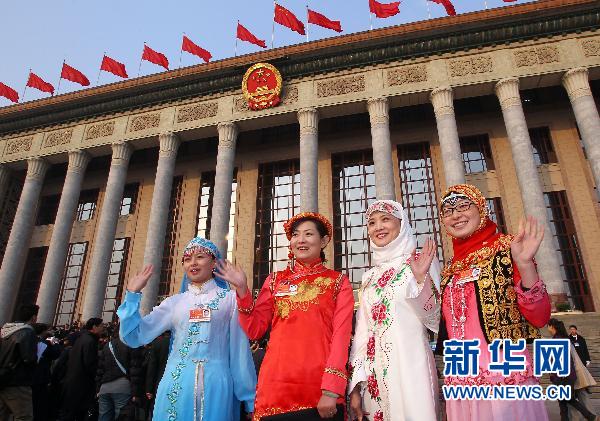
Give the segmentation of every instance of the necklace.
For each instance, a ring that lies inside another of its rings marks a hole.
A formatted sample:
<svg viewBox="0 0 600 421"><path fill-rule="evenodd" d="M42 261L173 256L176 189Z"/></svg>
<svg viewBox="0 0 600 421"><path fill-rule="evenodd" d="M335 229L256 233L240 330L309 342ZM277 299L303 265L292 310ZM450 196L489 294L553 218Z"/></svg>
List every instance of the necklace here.
<svg viewBox="0 0 600 421"><path fill-rule="evenodd" d="M457 330L456 328L460 327L460 339L463 340L465 336L466 308L467 310L466 302L465 287L465 283L456 285L461 290L460 305L461 314L457 319L457 313L455 312L454 301L454 276L449 283L448 286L450 289L450 302L452 321L452 325L454 336L457 336Z"/></svg>

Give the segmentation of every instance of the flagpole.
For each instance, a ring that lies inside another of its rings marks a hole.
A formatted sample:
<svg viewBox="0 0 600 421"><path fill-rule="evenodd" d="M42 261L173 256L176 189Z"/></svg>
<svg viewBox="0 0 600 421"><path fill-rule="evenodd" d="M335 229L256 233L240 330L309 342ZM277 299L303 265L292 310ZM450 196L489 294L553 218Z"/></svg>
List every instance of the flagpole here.
<svg viewBox="0 0 600 421"><path fill-rule="evenodd" d="M370 12L369 14L370 16L370 30L374 29L373 28L373 26L372 17L373 13Z"/></svg>
<svg viewBox="0 0 600 421"><path fill-rule="evenodd" d="M272 38L271 47L273 50L274 46L274 37L275 19L275 15L276 1L274 0L273 4L274 4L273 20L272 27Z"/></svg>
<svg viewBox="0 0 600 421"><path fill-rule="evenodd" d="M236 31L235 44L234 53L234 57L237 57L238 38L237 33L237 29L239 26L239 19L237 20Z"/></svg>
<svg viewBox="0 0 600 421"><path fill-rule="evenodd" d="M431 12L430 7L429 0L425 0L426 5L428 14L428 19L431 19Z"/></svg>
<svg viewBox="0 0 600 421"><path fill-rule="evenodd" d="M21 99L22 103L24 100L25 95L27 88L27 83L29 80L29 78L31 74L31 68L29 69L28 80L25 85L23 91Z"/></svg>
<svg viewBox="0 0 600 421"><path fill-rule="evenodd" d="M308 30L309 24L308 19L309 21L309 11L308 0L307 1L306 5L307 15L306 34L306 41L309 42L309 35Z"/></svg>
<svg viewBox="0 0 600 421"><path fill-rule="evenodd" d="M484 0L485 8L487 11L488 7L487 0Z"/></svg>
<svg viewBox="0 0 600 421"><path fill-rule="evenodd" d="M101 62L100 70L99 68L96 84L96 86L98 86L101 72L102 64ZM104 51L103 56L103 62L104 60L104 56L106 56L106 51Z"/></svg>
<svg viewBox="0 0 600 421"><path fill-rule="evenodd" d="M138 69L138 73L137 77L139 78L141 70L141 68L143 57L143 52L142 55L141 55ZM146 42L144 42L144 47L146 46Z"/></svg>
<svg viewBox="0 0 600 421"><path fill-rule="evenodd" d="M61 72L59 80L57 87L56 93L58 96L59 92L62 78L62 70L66 61L66 59L64 59L63 62L63 66L61 68ZM54 96L54 94L53 94L50 96Z"/></svg>
<svg viewBox="0 0 600 421"><path fill-rule="evenodd" d="M183 46L183 38L182 40L182 44L180 52L179 61L179 65L178 69L182 68L181 67L182 60ZM185 37L185 32L183 32L183 37Z"/></svg>

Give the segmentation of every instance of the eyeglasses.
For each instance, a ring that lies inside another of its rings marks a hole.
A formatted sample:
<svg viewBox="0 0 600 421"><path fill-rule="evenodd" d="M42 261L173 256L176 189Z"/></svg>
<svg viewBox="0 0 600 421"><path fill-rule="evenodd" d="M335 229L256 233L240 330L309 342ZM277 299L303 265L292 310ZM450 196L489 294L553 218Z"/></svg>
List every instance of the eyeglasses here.
<svg viewBox="0 0 600 421"><path fill-rule="evenodd" d="M470 207L475 204L474 203L470 201L466 201L461 203L454 207L444 207L441 209L441 213L442 217L446 218L452 216L452 213L453 214L455 210L457 213L461 213L465 212L470 209Z"/></svg>

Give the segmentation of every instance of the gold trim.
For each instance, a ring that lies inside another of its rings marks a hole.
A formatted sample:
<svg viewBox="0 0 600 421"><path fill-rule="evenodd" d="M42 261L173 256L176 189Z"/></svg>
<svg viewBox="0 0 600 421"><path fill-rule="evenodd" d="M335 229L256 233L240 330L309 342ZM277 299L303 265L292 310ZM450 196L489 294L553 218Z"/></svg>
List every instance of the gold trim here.
<svg viewBox="0 0 600 421"><path fill-rule="evenodd" d="M343 371L333 367L326 367L324 370L324 372L330 374L340 377L345 380L349 379L348 378L345 372L343 372Z"/></svg>

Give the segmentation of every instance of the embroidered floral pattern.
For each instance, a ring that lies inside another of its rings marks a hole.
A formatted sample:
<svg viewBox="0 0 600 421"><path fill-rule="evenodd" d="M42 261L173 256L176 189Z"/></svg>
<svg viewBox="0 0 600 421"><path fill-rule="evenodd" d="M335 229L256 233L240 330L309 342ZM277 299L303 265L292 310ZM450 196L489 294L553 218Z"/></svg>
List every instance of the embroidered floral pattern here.
<svg viewBox="0 0 600 421"><path fill-rule="evenodd" d="M327 289L334 284L334 279L326 277L318 277L312 281L306 280L297 284L297 292L294 296L276 297L275 303L276 307L276 312L278 316L284 319L288 317L291 311L299 309L303 311L307 311L311 304L319 304L319 296L325 293Z"/></svg>
<svg viewBox="0 0 600 421"><path fill-rule="evenodd" d="M372 361L374 360L375 352L375 337L373 336L371 336L368 341L367 346L367 359L371 360Z"/></svg>
<svg viewBox="0 0 600 421"><path fill-rule="evenodd" d="M371 374L367 379L367 385L368 391L372 399L379 401L380 400L378 384L375 374Z"/></svg>
<svg viewBox="0 0 600 421"><path fill-rule="evenodd" d="M374 421L384 421L383 412L381 411L377 411L374 413L373 420Z"/></svg>
<svg viewBox="0 0 600 421"><path fill-rule="evenodd" d="M379 288L384 288L387 284L392 278L395 272L394 268L390 268L382 274L382 276L377 280L377 284Z"/></svg>
<svg viewBox="0 0 600 421"><path fill-rule="evenodd" d="M385 324L385 325L389 324L387 312L389 307L389 301L384 298L381 302L372 306L371 310L371 314L374 321L378 324Z"/></svg>

